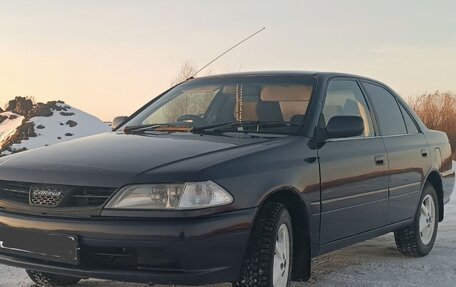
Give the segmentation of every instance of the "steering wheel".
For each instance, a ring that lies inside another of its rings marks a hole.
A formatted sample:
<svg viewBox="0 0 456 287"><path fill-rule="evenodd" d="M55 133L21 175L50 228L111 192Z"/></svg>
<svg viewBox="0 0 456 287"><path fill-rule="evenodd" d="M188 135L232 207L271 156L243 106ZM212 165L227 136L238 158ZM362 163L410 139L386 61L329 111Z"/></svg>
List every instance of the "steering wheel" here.
<svg viewBox="0 0 456 287"><path fill-rule="evenodd" d="M195 124L198 125L205 125L209 123L204 119L197 115L187 114L188 115L183 115L178 118L177 121L182 122L186 121L190 121Z"/></svg>

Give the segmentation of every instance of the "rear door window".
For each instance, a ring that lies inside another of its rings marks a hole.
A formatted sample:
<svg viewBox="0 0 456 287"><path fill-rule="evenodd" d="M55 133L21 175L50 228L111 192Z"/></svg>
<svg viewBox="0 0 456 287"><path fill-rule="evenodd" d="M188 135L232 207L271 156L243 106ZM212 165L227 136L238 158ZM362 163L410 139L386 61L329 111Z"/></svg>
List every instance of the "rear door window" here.
<svg viewBox="0 0 456 287"><path fill-rule="evenodd" d="M399 104L400 108L406 124L407 132L409 134L415 134L419 133L419 131L415 123L408 112L406 110L401 104Z"/></svg>
<svg viewBox="0 0 456 287"><path fill-rule="evenodd" d="M373 105L378 117L380 128L381 134L385 136L407 134L406 125L399 106L395 97L385 89L377 85L369 83L364 82L363 85L371 99Z"/></svg>

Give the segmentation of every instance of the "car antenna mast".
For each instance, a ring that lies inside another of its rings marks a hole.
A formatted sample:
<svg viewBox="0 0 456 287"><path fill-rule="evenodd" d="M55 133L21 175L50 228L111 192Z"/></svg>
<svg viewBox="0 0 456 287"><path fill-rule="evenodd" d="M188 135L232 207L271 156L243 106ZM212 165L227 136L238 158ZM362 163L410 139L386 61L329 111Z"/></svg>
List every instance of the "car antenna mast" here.
<svg viewBox="0 0 456 287"><path fill-rule="evenodd" d="M261 32L267 28L265 27L264 27L252 34L247 37L230 48L222 53L207 64L198 70L189 78L186 80L192 79L199 73L213 63L229 52L248 40Z"/></svg>

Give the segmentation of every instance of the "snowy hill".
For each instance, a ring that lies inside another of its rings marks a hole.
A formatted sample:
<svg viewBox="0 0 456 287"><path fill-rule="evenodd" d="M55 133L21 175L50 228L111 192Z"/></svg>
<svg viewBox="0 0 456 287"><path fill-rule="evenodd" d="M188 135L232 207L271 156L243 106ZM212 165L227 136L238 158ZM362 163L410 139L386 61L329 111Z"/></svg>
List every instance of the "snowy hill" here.
<svg viewBox="0 0 456 287"><path fill-rule="evenodd" d="M0 143L3 143L3 141L14 134L17 128L21 125L24 118L23 116L20 116L12 112L2 112L4 113L0 113Z"/></svg>
<svg viewBox="0 0 456 287"><path fill-rule="evenodd" d="M110 127L99 119L91 115L62 102L49 102L45 104L40 103L35 105L28 103L23 103L28 99L20 98L16 98L16 103L10 104L5 112L0 113L0 155L5 155L17 152L36 148L91 135L111 131Z"/></svg>

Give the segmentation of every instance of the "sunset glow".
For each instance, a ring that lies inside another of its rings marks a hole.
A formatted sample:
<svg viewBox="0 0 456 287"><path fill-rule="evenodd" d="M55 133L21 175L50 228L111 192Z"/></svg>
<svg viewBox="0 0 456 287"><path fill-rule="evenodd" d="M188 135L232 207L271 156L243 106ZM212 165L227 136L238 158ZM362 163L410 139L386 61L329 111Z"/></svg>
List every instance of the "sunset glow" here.
<svg viewBox="0 0 456 287"><path fill-rule="evenodd" d="M38 101L61 100L105 120L110 120L117 115L128 115L167 88L183 63L188 60L198 68L247 35L264 26L266 30L216 63L200 74L260 70L308 70L348 72L372 77L388 83L404 97L435 90L456 90L456 32L456 1L379 1L375 4L369 1L278 1L272 4L261 1L97 1L17 1L0 1L0 107L15 96L29 96ZM326 10L329 4L334 9Z"/></svg>

